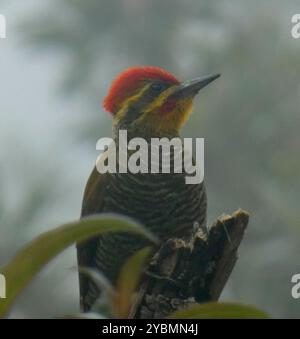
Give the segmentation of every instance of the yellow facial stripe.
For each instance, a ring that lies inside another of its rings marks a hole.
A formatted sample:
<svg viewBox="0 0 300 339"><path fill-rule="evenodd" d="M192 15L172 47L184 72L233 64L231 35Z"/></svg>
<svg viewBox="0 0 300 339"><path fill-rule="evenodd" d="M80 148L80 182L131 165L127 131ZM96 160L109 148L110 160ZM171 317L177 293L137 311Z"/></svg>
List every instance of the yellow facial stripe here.
<svg viewBox="0 0 300 339"><path fill-rule="evenodd" d="M174 89L174 87L170 87L170 88L161 93L158 97L151 102L144 110L145 113L148 113L156 110L156 109L161 107L165 102L169 96L173 93Z"/></svg>
<svg viewBox="0 0 300 339"><path fill-rule="evenodd" d="M130 105L134 102L136 102L143 97L145 93L151 85L152 84L148 83L140 89L140 91L129 97L124 100L120 105L121 108L117 113L115 117L116 120L121 120L126 114Z"/></svg>
<svg viewBox="0 0 300 339"><path fill-rule="evenodd" d="M150 110L134 121L134 124L138 126L142 126L146 127L146 129L155 131L162 135L167 132L173 132L178 133L191 114L194 108L193 103L193 99L184 99L178 100L176 105L174 109L162 114L161 109L160 111L161 106L160 104L165 102L166 99L160 98L160 100L157 100L151 104L146 110Z"/></svg>
<svg viewBox="0 0 300 339"><path fill-rule="evenodd" d="M162 136L166 132L168 133L179 132L181 128L188 119L193 109L193 98L179 98L175 101L175 107L170 106L170 110L164 111L163 105L167 102L169 97L174 93L176 86L173 86L165 90L151 101L148 105L143 107L139 115L131 123L132 128L139 128L139 126L143 126L142 130L154 131L153 133L161 132ZM114 125L118 126L119 122L125 120L129 107L133 104L143 99L143 97L149 89L152 84L147 82L143 87L140 88L137 92L123 100L120 106L121 108L114 117Z"/></svg>

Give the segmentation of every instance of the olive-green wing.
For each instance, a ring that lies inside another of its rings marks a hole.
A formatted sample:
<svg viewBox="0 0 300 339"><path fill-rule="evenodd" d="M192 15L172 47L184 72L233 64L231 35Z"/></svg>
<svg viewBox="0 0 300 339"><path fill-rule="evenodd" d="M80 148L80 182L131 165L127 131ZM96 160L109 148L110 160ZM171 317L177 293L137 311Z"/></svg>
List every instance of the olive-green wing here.
<svg viewBox="0 0 300 339"><path fill-rule="evenodd" d="M100 174L95 167L92 172L89 178L85 189L84 194L82 205L81 217L83 217L103 212L105 196L105 189L107 185L109 178L109 174ZM78 267L93 267L93 259L95 255L97 246L97 238L95 239L91 239L77 244L77 253ZM81 309L85 311L90 307L85 302L85 298L87 295L89 287L89 279L86 275L79 273L80 302Z"/></svg>

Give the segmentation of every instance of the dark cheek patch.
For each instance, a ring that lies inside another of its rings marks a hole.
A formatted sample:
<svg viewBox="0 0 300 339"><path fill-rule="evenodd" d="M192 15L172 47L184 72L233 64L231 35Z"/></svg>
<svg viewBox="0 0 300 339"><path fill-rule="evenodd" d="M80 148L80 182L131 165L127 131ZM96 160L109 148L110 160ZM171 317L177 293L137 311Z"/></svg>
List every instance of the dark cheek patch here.
<svg viewBox="0 0 300 339"><path fill-rule="evenodd" d="M176 100L172 99L168 99L161 107L160 110L162 113L166 113L170 112L174 110L176 106Z"/></svg>

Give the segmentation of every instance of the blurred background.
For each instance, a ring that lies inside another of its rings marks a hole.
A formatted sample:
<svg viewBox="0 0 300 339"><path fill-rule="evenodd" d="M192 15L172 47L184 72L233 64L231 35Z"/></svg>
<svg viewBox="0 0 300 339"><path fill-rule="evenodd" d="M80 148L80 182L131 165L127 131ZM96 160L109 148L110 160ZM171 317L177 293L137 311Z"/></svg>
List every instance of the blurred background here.
<svg viewBox="0 0 300 339"><path fill-rule="evenodd" d="M197 110L184 129L185 136L205 137L205 172L209 203L209 223L224 212L229 213L240 207L251 212L251 222L240 252L240 258L221 299L255 305L269 312L273 317L300 318L300 301L291 298L291 276L300 272L300 228L299 222L300 162L300 81L300 41L291 37L291 16L300 12L299 0L255 0L250 2L233 0L220 1L212 0L115 0L111 1L97 0L36 0L10 1L0 0L0 13L5 15L7 20L7 40L0 40L0 191L0 265L6 263L21 246L42 232L79 216L84 186L97 156L95 145L98 137L110 137L111 119L101 108L101 102L112 79L124 68L135 65L152 65L164 67L184 80L213 72L222 72L222 78L200 94L196 104ZM44 269L20 297L11 314L12 318L45 318L78 312L78 289L75 248L71 248Z"/></svg>

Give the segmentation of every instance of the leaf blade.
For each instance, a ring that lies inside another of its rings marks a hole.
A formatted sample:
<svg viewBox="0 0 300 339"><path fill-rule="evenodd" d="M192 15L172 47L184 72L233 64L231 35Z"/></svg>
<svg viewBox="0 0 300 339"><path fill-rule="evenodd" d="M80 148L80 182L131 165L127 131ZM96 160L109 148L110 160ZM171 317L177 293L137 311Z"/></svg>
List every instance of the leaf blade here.
<svg viewBox="0 0 300 339"><path fill-rule="evenodd" d="M168 316L168 319L269 319L268 315L264 312L254 307L239 304L231 303L218 303L212 302L210 303L200 304L191 306L185 309L179 310L175 312Z"/></svg>
<svg viewBox="0 0 300 339"><path fill-rule="evenodd" d="M123 265L117 282L116 293L112 301L113 309L115 317L123 319L128 318L132 303L133 297L139 281L142 275L146 260L151 252L151 247L147 247L140 250L130 257L127 262Z"/></svg>
<svg viewBox="0 0 300 339"><path fill-rule="evenodd" d="M141 235L153 242L157 242L154 236L139 224L131 219L126 217L110 214L102 214L98 216L84 218L78 221L65 224L42 234L23 247L7 265L0 270L0 273L5 276L7 289L6 298L1 300L0 305L0 318L5 316L16 297L33 278L43 266L65 249L74 243L83 241L95 236L108 232L128 232Z"/></svg>

